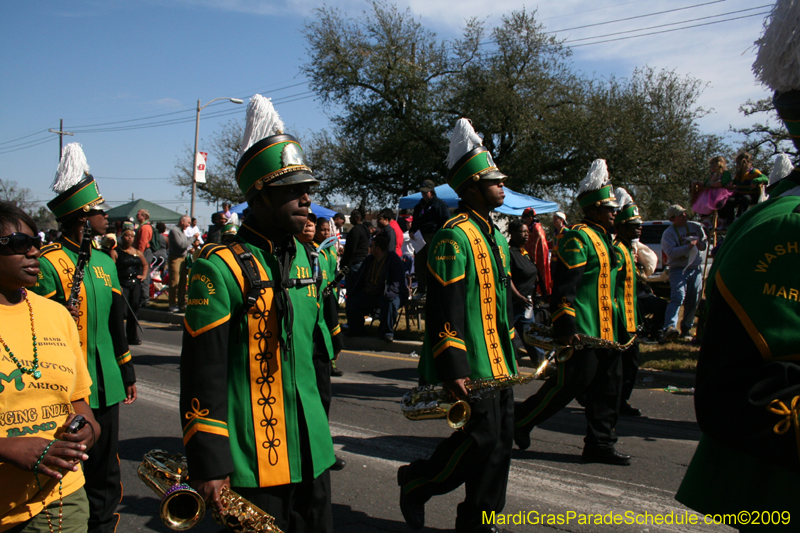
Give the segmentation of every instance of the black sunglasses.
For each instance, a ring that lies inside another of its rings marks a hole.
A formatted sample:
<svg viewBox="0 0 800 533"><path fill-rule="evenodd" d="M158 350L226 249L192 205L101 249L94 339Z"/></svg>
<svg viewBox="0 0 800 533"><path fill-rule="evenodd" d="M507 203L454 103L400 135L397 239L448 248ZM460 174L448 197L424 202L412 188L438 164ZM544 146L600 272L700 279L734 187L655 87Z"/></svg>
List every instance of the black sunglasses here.
<svg viewBox="0 0 800 533"><path fill-rule="evenodd" d="M41 239L38 235L34 237L24 233L12 233L11 235L0 237L0 245L7 247L15 254L26 254L32 246L39 250L42 244Z"/></svg>

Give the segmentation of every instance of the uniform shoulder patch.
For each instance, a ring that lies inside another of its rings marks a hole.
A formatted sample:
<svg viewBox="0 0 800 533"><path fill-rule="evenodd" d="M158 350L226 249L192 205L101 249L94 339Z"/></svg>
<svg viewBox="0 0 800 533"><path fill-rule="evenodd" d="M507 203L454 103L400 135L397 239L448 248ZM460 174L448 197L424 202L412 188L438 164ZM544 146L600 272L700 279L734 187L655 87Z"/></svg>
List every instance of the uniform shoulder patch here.
<svg viewBox="0 0 800 533"><path fill-rule="evenodd" d="M200 253L198 257L206 260L209 256L218 252L224 248L228 248L224 245L215 243L210 243L203 246Z"/></svg>
<svg viewBox="0 0 800 533"><path fill-rule="evenodd" d="M39 254L43 255L56 250L60 250L63 246L59 243L52 243L42 247Z"/></svg>
<svg viewBox="0 0 800 533"><path fill-rule="evenodd" d="M462 213L453 217L446 222L443 227L449 229L451 229L465 222L469 219L468 214Z"/></svg>

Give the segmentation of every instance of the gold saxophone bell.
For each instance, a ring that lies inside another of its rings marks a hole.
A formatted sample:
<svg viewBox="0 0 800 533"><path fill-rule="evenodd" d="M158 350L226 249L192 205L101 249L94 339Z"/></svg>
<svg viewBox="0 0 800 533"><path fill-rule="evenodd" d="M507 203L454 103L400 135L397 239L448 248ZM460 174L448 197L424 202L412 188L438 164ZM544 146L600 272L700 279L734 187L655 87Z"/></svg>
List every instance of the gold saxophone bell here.
<svg viewBox="0 0 800 533"><path fill-rule="evenodd" d="M447 408L446 419L449 426L454 429L459 429L466 425L470 418L471 414L471 407L466 401L458 400Z"/></svg>
<svg viewBox="0 0 800 533"><path fill-rule="evenodd" d="M137 471L140 478L144 483L162 497L159 509L159 515L165 525L171 529L180 531L187 530L193 527L202 519L205 512L205 503L202 497L197 492L182 481L182 455L178 459L162 450L152 450L146 454Z"/></svg>
<svg viewBox="0 0 800 533"><path fill-rule="evenodd" d="M191 529L203 518L206 508L203 498L193 489L185 483L188 477L185 457L179 453L170 453L163 450L152 450L145 454L143 460L138 469L139 476L145 484L162 497L159 513L164 524L171 529L181 531ZM230 531L241 533L284 533L274 524L275 518L227 487L222 487L219 495L224 509L221 514L212 508L212 514L215 521Z"/></svg>

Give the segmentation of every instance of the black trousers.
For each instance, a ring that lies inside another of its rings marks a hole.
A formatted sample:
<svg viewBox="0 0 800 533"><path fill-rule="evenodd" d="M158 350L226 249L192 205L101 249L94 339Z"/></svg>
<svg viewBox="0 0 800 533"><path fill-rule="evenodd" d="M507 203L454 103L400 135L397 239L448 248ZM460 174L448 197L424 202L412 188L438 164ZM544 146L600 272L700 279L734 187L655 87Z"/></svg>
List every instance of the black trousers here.
<svg viewBox="0 0 800 533"><path fill-rule="evenodd" d="M541 424L562 409L576 397L585 393L587 401L585 411L587 423L586 447L603 448L613 447L617 439L614 429L618 420L622 385L622 369L620 352L611 350L599 350L586 349L577 351L566 361L558 364L558 373L547 379L539 391L515 407L515 427L519 430L531 431L533 427Z"/></svg>
<svg viewBox="0 0 800 533"><path fill-rule="evenodd" d="M300 483L263 488L253 488L231 487L234 491L275 518L275 523L283 532L302 533L333 533L330 481L330 471L326 470L322 475L310 481L304 481Z"/></svg>
<svg viewBox="0 0 800 533"><path fill-rule="evenodd" d="M131 308L126 307L125 311L126 327L126 334L128 343L138 343L139 335L136 317L142 298L142 281L128 281L121 285L123 295Z"/></svg>
<svg viewBox="0 0 800 533"><path fill-rule="evenodd" d="M425 502L435 495L445 494L465 484L465 500L457 506L456 531L469 531L481 524L482 512L499 512L504 509L513 441L513 391L504 389L498 396L471 403L472 412L468 424L440 443L429 459L413 461L409 466L410 472L409 481L401 489L406 493Z"/></svg>
<svg viewBox="0 0 800 533"><path fill-rule="evenodd" d="M622 366L622 385L621 400L627 402L630 398L636 382L636 378L639 367L639 349L638 342L635 342L630 348L621 354Z"/></svg>
<svg viewBox="0 0 800 533"><path fill-rule="evenodd" d="M648 333L651 337L656 335L658 330L662 330L663 328L665 315L668 302L652 293L646 294L640 293L637 298L640 310L643 315L653 315Z"/></svg>
<svg viewBox="0 0 800 533"><path fill-rule="evenodd" d="M89 501L90 512L88 528L88 533L113 533L116 529L120 516L115 511L122 498L122 490L120 466L118 454L119 444L118 438L119 428L119 403L110 406L93 409L93 414L101 429L101 433L93 447L87 452L89 459L83 463L86 495Z"/></svg>

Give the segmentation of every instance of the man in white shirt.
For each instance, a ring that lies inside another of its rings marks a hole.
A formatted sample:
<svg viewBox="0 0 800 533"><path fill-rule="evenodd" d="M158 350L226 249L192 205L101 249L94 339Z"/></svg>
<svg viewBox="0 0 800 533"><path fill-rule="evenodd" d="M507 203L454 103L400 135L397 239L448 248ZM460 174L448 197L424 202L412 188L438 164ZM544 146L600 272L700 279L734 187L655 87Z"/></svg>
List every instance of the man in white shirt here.
<svg viewBox="0 0 800 533"><path fill-rule="evenodd" d="M202 237L202 233L197 225L197 219L192 216L190 226L184 230L185 235L191 239L193 243L196 237L200 245L205 244Z"/></svg>

